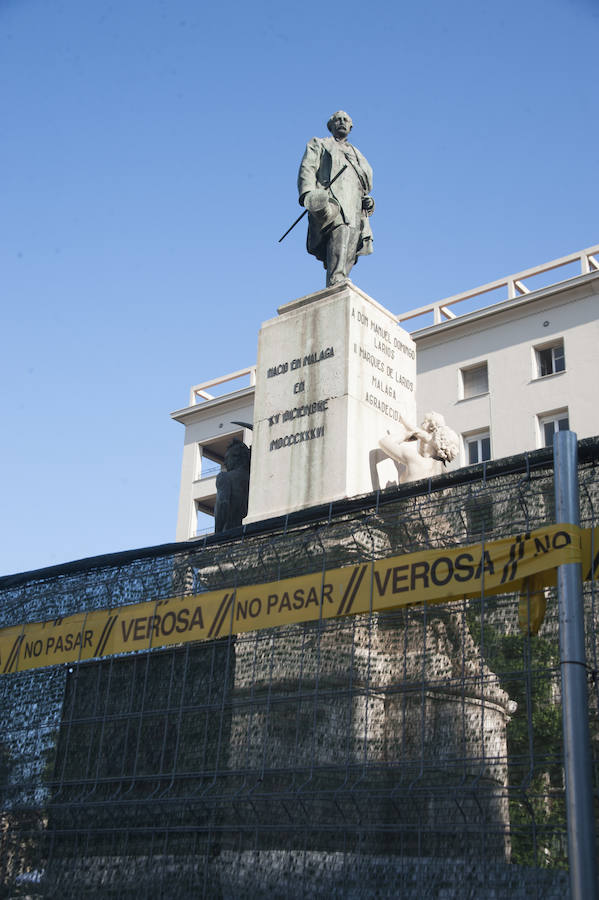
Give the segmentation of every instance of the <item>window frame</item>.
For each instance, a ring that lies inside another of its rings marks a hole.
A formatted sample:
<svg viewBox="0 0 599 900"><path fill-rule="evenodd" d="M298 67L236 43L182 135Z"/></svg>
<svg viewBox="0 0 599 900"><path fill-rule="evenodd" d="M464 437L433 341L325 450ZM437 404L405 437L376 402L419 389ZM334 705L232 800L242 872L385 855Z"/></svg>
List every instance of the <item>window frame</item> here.
<svg viewBox="0 0 599 900"><path fill-rule="evenodd" d="M472 432L464 433L462 436L464 451L464 465L466 466L479 464L488 461L492 458L492 448L490 427ZM477 454L479 457L476 462L470 462L469 456L470 456L469 447L476 442L477 445ZM489 456L486 460L482 458L482 440L489 439Z"/></svg>
<svg viewBox="0 0 599 900"><path fill-rule="evenodd" d="M558 426L553 428L553 434L560 430L568 430L570 427L570 419L568 406L549 412L537 414L537 422L538 444L540 448L552 447L552 442L547 444L545 426L551 423ZM559 427L559 422L566 421L568 425L563 429Z"/></svg>
<svg viewBox="0 0 599 900"><path fill-rule="evenodd" d="M565 343L563 338L554 339L533 346L533 380L542 380L553 376L562 374L566 372L566 364ZM545 353L552 350L551 359L552 371L543 374L542 369L541 354ZM556 361L554 351L557 349L561 350L561 356L564 367L560 369L556 368Z"/></svg>
<svg viewBox="0 0 599 900"><path fill-rule="evenodd" d="M488 360L485 359L476 363L465 366L459 368L459 385L458 394L459 400L468 400L487 395L489 392L489 373ZM485 368L486 376L486 389L477 393L470 394L466 394L464 375L475 370L484 368Z"/></svg>

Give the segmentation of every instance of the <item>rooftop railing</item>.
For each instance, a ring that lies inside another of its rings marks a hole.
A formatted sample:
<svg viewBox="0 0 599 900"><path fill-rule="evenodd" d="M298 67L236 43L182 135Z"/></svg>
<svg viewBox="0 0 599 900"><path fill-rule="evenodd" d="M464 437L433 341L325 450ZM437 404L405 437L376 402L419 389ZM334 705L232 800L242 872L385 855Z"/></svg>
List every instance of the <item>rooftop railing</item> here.
<svg viewBox="0 0 599 900"><path fill-rule="evenodd" d="M462 302L491 292L501 288L507 288L507 299L517 299L529 293L534 289L526 285L524 281L538 275L579 262L580 266L580 274L587 274L593 271L599 271L599 261L596 256L599 252L599 243L591 247L522 271L472 289L398 315L396 319L400 323L429 313L433 313L433 324L440 324L444 321L457 318L457 314L450 307Z"/></svg>
<svg viewBox="0 0 599 900"><path fill-rule="evenodd" d="M525 281L553 270L560 269L578 264L582 275L599 271L599 243L585 249L519 272L415 309L401 313L394 318L400 323L432 313L434 325L460 317L451 307L468 300L489 294L502 288L506 288L508 297L487 299L492 303L521 298L539 287L526 285ZM206 381L191 388L190 405L195 405L203 400L212 400L217 398L208 389L249 376L249 386L254 386L256 381L256 365ZM556 280L542 286L547 287L560 281Z"/></svg>
<svg viewBox="0 0 599 900"><path fill-rule="evenodd" d="M190 394L190 405L192 406L203 400L211 400L216 399L216 395L211 393L206 389L216 387L222 384L238 380L244 378L249 378L249 384L242 387L254 386L256 382L256 366L254 365L236 371L232 373L214 378L196 385L192 386Z"/></svg>

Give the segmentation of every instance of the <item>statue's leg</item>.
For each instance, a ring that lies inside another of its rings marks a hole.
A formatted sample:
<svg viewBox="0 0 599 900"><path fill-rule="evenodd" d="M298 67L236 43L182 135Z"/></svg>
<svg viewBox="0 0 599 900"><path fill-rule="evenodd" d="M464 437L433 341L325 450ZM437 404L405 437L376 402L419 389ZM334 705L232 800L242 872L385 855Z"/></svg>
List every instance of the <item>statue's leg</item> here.
<svg viewBox="0 0 599 900"><path fill-rule="evenodd" d="M357 246L359 238L359 230L343 223L333 228L330 233L327 245L327 258L326 262L327 276L327 286L334 285L348 278L356 258Z"/></svg>

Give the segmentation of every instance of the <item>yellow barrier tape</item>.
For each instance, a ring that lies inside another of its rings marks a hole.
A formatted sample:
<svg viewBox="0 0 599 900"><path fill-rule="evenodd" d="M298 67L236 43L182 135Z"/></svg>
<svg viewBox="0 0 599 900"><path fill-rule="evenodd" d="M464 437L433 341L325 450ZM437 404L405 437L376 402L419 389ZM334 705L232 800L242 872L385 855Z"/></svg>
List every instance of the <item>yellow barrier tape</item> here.
<svg viewBox="0 0 599 900"><path fill-rule="evenodd" d="M599 565L599 530L582 530L570 525L556 525L484 544L423 551L257 585L244 586L78 614L51 621L18 625L0 630L0 672L7 673L190 642L208 640L259 629L368 612L384 611L414 604L447 602L466 597L518 591L524 579L536 575L535 584L555 585L555 567L564 563L583 562L583 577L590 578Z"/></svg>

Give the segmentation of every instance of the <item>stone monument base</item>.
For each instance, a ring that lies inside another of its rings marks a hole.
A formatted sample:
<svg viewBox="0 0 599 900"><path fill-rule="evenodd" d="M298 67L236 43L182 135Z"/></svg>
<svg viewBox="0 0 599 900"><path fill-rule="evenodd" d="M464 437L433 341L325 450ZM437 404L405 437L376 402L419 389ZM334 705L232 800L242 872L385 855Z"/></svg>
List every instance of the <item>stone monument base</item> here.
<svg viewBox="0 0 599 900"><path fill-rule="evenodd" d="M393 314L348 281L280 306L278 317L263 324L259 335L249 505L246 523L376 490L398 481L398 466L379 449L379 439L398 426L401 417L416 422L416 348L408 333L399 327Z"/></svg>

